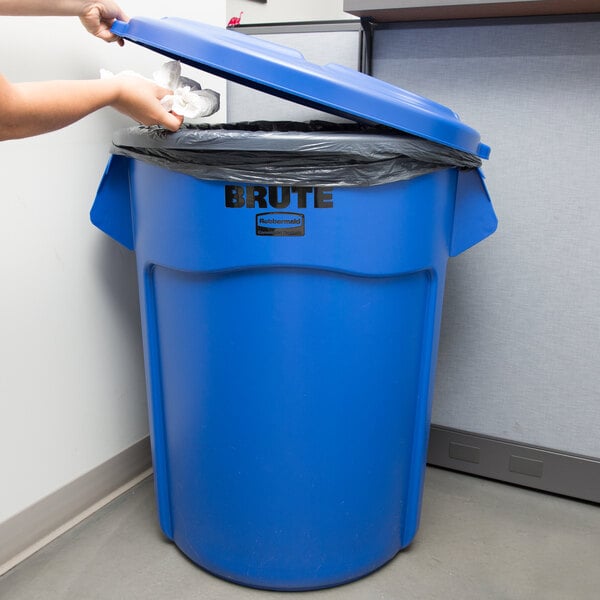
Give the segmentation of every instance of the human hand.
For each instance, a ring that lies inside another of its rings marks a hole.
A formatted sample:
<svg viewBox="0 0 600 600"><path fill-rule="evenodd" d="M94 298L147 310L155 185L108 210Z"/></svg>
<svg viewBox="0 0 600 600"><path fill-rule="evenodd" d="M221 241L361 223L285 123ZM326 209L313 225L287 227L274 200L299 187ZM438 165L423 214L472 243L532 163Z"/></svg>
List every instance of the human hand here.
<svg viewBox="0 0 600 600"><path fill-rule="evenodd" d="M125 43L121 38L110 32L110 29L115 20L129 21L129 18L113 0L102 0L95 2L84 2L79 16L82 23L88 32L101 39L108 42L112 42L116 41L121 47Z"/></svg>
<svg viewBox="0 0 600 600"><path fill-rule="evenodd" d="M160 101L166 96L173 93L173 91L162 87L151 81L134 76L120 75L106 81L116 86L114 100L110 103L115 109L132 118L141 124L146 126L159 125L173 132L178 130L184 120L182 116L169 112L162 106Z"/></svg>

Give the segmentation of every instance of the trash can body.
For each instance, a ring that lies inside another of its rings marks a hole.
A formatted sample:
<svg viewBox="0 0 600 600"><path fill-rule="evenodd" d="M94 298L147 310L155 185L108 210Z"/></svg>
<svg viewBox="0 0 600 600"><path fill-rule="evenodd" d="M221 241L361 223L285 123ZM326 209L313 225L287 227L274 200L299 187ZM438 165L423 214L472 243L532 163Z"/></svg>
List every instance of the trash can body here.
<svg viewBox="0 0 600 600"><path fill-rule="evenodd" d="M117 35L236 82L365 124L386 127L389 135L369 140L318 136L290 131L288 137L267 133L259 142L250 135L238 142L217 131L204 139L146 129L136 139L123 135L104 175L91 213L92 223L137 254L155 480L161 528L195 563L228 580L260 588L291 590L317 589L351 581L379 567L412 541L418 526L447 260L492 234L497 222L478 165L490 154L477 133L448 108L342 66L309 64L298 52L233 32L180 19L134 19L112 26ZM145 137L144 156L129 152ZM164 148L166 163L152 162ZM415 139L434 145L433 154ZM177 155L186 164L170 167ZM372 180L371 167L383 171Z"/></svg>
<svg viewBox="0 0 600 600"><path fill-rule="evenodd" d="M131 203L127 225L117 234L98 212L94 218L108 233L135 247L139 275L156 487L162 529L194 562L224 578L255 587L292 590L313 589L349 582L381 566L412 540L418 527L446 264L455 243L471 244L483 235L482 219L489 231L491 207L478 173L447 169L406 181L370 187L327 188L257 185L201 180L129 158L114 155L98 198L118 199L113 182L127 174L124 205ZM467 226L476 212L477 228Z"/></svg>

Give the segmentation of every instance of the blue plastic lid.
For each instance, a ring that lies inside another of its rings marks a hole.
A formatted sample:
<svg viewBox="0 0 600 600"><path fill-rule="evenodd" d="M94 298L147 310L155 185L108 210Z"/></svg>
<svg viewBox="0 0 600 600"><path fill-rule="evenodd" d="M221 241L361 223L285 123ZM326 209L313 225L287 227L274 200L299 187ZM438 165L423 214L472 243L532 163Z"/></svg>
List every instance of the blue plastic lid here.
<svg viewBox="0 0 600 600"><path fill-rule="evenodd" d="M135 18L127 23L116 21L111 30L121 37L208 72L276 96L352 120L384 125L485 158L489 158L490 148L481 142L479 133L463 123L453 111L442 105L354 70L335 64L321 66L309 62L296 50L234 31L180 18Z"/></svg>

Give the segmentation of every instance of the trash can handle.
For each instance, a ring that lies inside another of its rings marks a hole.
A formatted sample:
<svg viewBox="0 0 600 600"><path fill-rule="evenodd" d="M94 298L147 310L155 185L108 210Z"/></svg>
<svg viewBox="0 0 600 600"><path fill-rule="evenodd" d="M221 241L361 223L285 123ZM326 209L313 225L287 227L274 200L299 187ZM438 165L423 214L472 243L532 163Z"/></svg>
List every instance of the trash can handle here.
<svg viewBox="0 0 600 600"><path fill-rule="evenodd" d="M110 158L98 189L96 197L90 213L90 218L93 224L105 233L130 250L134 250L133 224L131 210L129 176L130 159L122 156L112 155Z"/></svg>
<svg viewBox="0 0 600 600"><path fill-rule="evenodd" d="M498 222L484 180L484 176L481 169L459 170L457 185L453 228L450 246L450 256L456 256L491 235L496 230Z"/></svg>

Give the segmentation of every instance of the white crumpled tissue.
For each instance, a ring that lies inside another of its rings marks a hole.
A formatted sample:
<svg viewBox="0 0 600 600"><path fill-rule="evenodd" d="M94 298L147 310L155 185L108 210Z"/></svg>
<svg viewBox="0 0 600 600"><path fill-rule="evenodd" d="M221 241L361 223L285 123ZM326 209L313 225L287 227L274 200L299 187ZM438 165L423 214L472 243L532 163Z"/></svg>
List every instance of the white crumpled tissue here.
<svg viewBox="0 0 600 600"><path fill-rule="evenodd" d="M192 122L197 119L209 116L218 111L220 106L220 94L211 89L202 89L199 83L186 77L181 77L181 65L179 61L173 60L163 64L159 70L153 73L152 81L163 87L173 90L174 94L165 96L161 101L166 110L184 117L184 122ZM115 74L102 68L100 72L101 79L106 79L122 75L139 77L143 79L147 78L133 71L125 71Z"/></svg>

